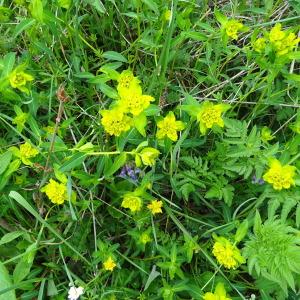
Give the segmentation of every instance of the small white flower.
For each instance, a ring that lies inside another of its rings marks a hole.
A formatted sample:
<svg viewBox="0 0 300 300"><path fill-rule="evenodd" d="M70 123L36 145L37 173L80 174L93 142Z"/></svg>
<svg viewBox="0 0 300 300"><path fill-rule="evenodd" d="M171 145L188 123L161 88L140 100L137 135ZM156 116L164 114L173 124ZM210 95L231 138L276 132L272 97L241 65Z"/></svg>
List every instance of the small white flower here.
<svg viewBox="0 0 300 300"><path fill-rule="evenodd" d="M84 290L83 287L79 287L77 288L73 286L71 287L70 288L68 292L68 299L71 300L77 300L80 296L84 294Z"/></svg>

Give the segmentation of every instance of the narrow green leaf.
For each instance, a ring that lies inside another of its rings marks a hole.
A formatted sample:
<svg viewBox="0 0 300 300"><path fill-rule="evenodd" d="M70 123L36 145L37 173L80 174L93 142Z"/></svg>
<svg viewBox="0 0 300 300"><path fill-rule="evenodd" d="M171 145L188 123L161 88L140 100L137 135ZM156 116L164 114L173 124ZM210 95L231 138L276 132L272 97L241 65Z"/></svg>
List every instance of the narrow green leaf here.
<svg viewBox="0 0 300 300"><path fill-rule="evenodd" d="M145 128L147 124L147 118L145 114L143 113L141 113L141 114L137 116L133 119L135 128L138 130L141 135L145 137L146 135Z"/></svg>
<svg viewBox="0 0 300 300"><path fill-rule="evenodd" d="M35 19L27 18L29 19L25 19L18 24L15 28L13 35L13 37L14 39L24 31L33 25L36 21Z"/></svg>
<svg viewBox="0 0 300 300"><path fill-rule="evenodd" d="M4 172L10 163L12 157L12 153L9 151L6 152L0 155L0 175Z"/></svg>
<svg viewBox="0 0 300 300"><path fill-rule="evenodd" d="M86 157L86 153L78 152L80 153L76 153L69 158L61 167L60 170L61 172L65 172L69 171L82 164Z"/></svg>
<svg viewBox="0 0 300 300"><path fill-rule="evenodd" d="M13 67L15 63L15 55L17 55L13 52L6 54L3 60L4 67L2 73L2 77L5 77L9 75L13 69Z"/></svg>
<svg viewBox="0 0 300 300"><path fill-rule="evenodd" d="M17 201L18 205L19 204L35 217L38 221L46 227L59 239L76 254L86 263L91 266L91 263L80 253L67 241L49 224L43 219L35 209L33 209L31 205L18 193L14 191L9 192L9 197L10 197Z"/></svg>
<svg viewBox="0 0 300 300"><path fill-rule="evenodd" d="M0 300L16 300L16 298L15 291L13 290L7 291L6 293L2 294L1 291L7 289L11 288L12 286L11 280L9 275L4 265L0 262Z"/></svg>
<svg viewBox="0 0 300 300"><path fill-rule="evenodd" d="M11 232L6 234L2 237L0 241L0 245L2 245L10 242L14 240L20 236L24 234L24 232L20 231L13 231L15 232Z"/></svg>
<svg viewBox="0 0 300 300"><path fill-rule="evenodd" d="M104 172L105 177L109 177L111 176L118 170L126 163L127 157L126 153L121 153L115 160L114 162L107 171Z"/></svg>
<svg viewBox="0 0 300 300"><path fill-rule="evenodd" d="M113 51L107 51L102 54L103 57L109 60L118 61L127 63L128 62L126 58L121 54L117 52Z"/></svg>

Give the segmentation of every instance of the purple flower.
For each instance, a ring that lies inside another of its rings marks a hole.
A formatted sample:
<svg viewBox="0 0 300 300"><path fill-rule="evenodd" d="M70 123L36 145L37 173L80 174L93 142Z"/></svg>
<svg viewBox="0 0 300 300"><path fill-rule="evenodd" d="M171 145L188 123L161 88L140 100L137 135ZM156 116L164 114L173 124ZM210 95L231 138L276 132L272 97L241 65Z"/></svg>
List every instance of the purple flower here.
<svg viewBox="0 0 300 300"><path fill-rule="evenodd" d="M121 177L125 179L130 179L134 181L137 181L138 177L137 174L138 174L142 171L138 168L133 167L128 164L126 164L121 170L119 177Z"/></svg>
<svg viewBox="0 0 300 300"><path fill-rule="evenodd" d="M266 182L261 178L258 178L254 175L253 174L252 180L252 184L255 184L262 185Z"/></svg>

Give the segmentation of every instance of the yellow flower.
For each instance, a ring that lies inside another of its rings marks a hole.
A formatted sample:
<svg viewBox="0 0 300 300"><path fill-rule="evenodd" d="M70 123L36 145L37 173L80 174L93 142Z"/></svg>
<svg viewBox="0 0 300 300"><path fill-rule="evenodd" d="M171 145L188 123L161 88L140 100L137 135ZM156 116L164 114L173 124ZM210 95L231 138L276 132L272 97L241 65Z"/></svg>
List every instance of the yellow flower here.
<svg viewBox="0 0 300 300"><path fill-rule="evenodd" d="M49 183L40 190L45 193L47 193L46 194L52 203L57 204L63 204L66 199L67 201L67 188L65 184L56 182L55 180L51 179L50 179Z"/></svg>
<svg viewBox="0 0 300 300"><path fill-rule="evenodd" d="M25 165L32 165L32 163L30 160L30 158L32 158L38 155L39 151L35 148L29 143L27 142L23 143L25 144L20 145L20 157L22 161Z"/></svg>
<svg viewBox="0 0 300 300"><path fill-rule="evenodd" d="M215 237L216 241L214 244L212 252L220 264L229 269L233 269L237 268L240 264L245 263L245 259L244 258L241 254L239 249L228 240L226 238L222 237Z"/></svg>
<svg viewBox="0 0 300 300"><path fill-rule="evenodd" d="M204 297L203 295L203 300L231 300L231 298L226 295L226 291L223 283L218 283L215 289L215 291L214 293L210 292L205 293Z"/></svg>
<svg viewBox="0 0 300 300"><path fill-rule="evenodd" d="M163 15L164 20L166 21L170 21L170 20L172 16L172 11L170 10L166 10Z"/></svg>
<svg viewBox="0 0 300 300"><path fill-rule="evenodd" d="M237 40L238 36L237 34L239 30L240 32L241 30L244 26L241 22L238 21L233 19L234 20L230 20L224 25L226 34L231 38L235 40Z"/></svg>
<svg viewBox="0 0 300 300"><path fill-rule="evenodd" d="M147 232L145 232L141 234L139 239L141 243L145 245L147 243L151 241L151 239Z"/></svg>
<svg viewBox="0 0 300 300"><path fill-rule="evenodd" d="M110 110L102 110L101 113L102 117L101 122L106 132L107 132L111 135L119 136L120 134L129 130L131 126L132 122L132 120L129 116L125 115L123 110L117 107Z"/></svg>
<svg viewBox="0 0 300 300"><path fill-rule="evenodd" d="M281 26L282 26L281 24L277 23L271 30L269 34L269 39L271 43L272 43L283 40L285 36L285 32L281 30Z"/></svg>
<svg viewBox="0 0 300 300"><path fill-rule="evenodd" d="M158 157L160 153L157 149L149 147L145 147L141 152L136 155L136 164L138 168L141 164L141 160L145 166L151 166L155 165L155 162Z"/></svg>
<svg viewBox="0 0 300 300"><path fill-rule="evenodd" d="M275 138L275 136L273 136L271 131L268 127L264 126L261 131L261 140L266 143L271 140Z"/></svg>
<svg viewBox="0 0 300 300"><path fill-rule="evenodd" d="M199 123L199 126L201 134L205 134L207 130L211 128L215 125L219 126L220 127L224 127L224 122L222 118L222 113L226 111L230 108L230 106L225 104L218 104L214 105L214 104L208 101L206 101L201 104L201 107L197 115L197 119Z"/></svg>
<svg viewBox="0 0 300 300"><path fill-rule="evenodd" d="M126 96L129 90L138 90L142 91L141 90L140 84L139 86L140 80L136 77L134 76L131 70L124 70L119 76L117 80L118 81L117 90L120 96L121 97Z"/></svg>
<svg viewBox="0 0 300 300"><path fill-rule="evenodd" d="M181 121L176 121L175 117L173 112L169 112L167 116L161 121L160 120L157 124L158 130L156 135L158 139L162 139L166 136L173 141L177 141L178 138L177 131L183 130L185 128L185 124Z"/></svg>
<svg viewBox="0 0 300 300"><path fill-rule="evenodd" d="M281 24L276 24L271 30L269 34L269 39L273 46L275 50L277 55L280 56L284 55L292 51L296 47L300 40L300 38L297 38L295 34L293 33L289 33L285 31L281 30Z"/></svg>
<svg viewBox="0 0 300 300"><path fill-rule="evenodd" d="M162 201L154 200L149 204L148 203L147 207L151 212L154 215L158 213L162 213L162 209L163 203Z"/></svg>
<svg viewBox="0 0 300 300"><path fill-rule="evenodd" d="M113 271L116 266L116 264L112 257L110 255L107 260L103 263L103 266L106 271Z"/></svg>
<svg viewBox="0 0 300 300"><path fill-rule="evenodd" d="M264 38L258 38L253 44L253 48L255 51L260 53L263 52L266 46L266 39Z"/></svg>
<svg viewBox="0 0 300 300"><path fill-rule="evenodd" d="M130 211L134 213L141 210L142 204L142 200L140 197L136 196L132 193L129 193L124 195L123 200L121 204L122 207L130 209Z"/></svg>
<svg viewBox="0 0 300 300"><path fill-rule="evenodd" d="M119 102L120 107L125 111L130 113L135 116L139 115L142 112L149 106L151 102L155 100L152 96L148 95L143 95L142 92L141 88L131 88L126 91L121 97L120 101Z"/></svg>
<svg viewBox="0 0 300 300"><path fill-rule="evenodd" d="M296 167L288 165L286 165L282 166L280 162L276 159L271 159L269 165L269 170L263 175L263 179L267 182L273 185L274 190L288 189L292 186L290 185L295 185L294 177L295 175Z"/></svg>
<svg viewBox="0 0 300 300"><path fill-rule="evenodd" d="M27 94L29 93L29 89L26 86L27 82L34 80L34 77L22 71L19 71L18 68L14 70L9 76L10 85L14 88L16 88L23 92L24 92Z"/></svg>
<svg viewBox="0 0 300 300"><path fill-rule="evenodd" d="M28 113L20 112L22 113L17 114L17 116L13 119L12 123L17 125L17 130L21 132L23 129L26 122L28 118Z"/></svg>

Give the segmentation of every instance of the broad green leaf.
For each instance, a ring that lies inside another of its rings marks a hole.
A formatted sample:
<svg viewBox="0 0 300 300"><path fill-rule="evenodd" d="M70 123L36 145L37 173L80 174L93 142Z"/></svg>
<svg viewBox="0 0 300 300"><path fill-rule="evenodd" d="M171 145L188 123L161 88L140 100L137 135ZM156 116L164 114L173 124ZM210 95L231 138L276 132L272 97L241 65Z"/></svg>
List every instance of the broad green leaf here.
<svg viewBox="0 0 300 300"><path fill-rule="evenodd" d="M12 287L12 283L9 275L8 272L3 264L0 261L0 300L16 300L15 292L14 289L2 294L1 293L2 290L8 289Z"/></svg>
<svg viewBox="0 0 300 300"><path fill-rule="evenodd" d="M84 2L88 3L89 4L94 7L97 11L103 14L106 13L106 10L104 5L101 0L85 0Z"/></svg>
<svg viewBox="0 0 300 300"><path fill-rule="evenodd" d="M134 123L134 127L138 130L141 135L145 137L146 135L145 128L147 124L147 118L145 114L143 113L141 113L141 114L137 116L134 118L133 119Z"/></svg>
<svg viewBox="0 0 300 300"><path fill-rule="evenodd" d="M119 96L116 90L104 83L100 83L102 84L99 84L99 87L103 94L104 94L110 98L114 99L118 99L119 97Z"/></svg>
<svg viewBox="0 0 300 300"><path fill-rule="evenodd" d="M13 67L15 63L15 58L16 54L13 52L6 54L3 60L4 66L2 73L2 77L5 77L9 75L13 69Z"/></svg>
<svg viewBox="0 0 300 300"><path fill-rule="evenodd" d="M156 3L152 0L142 0L143 3L154 12L155 12L155 14L159 15L160 13L159 14L159 9L157 3Z"/></svg>
<svg viewBox="0 0 300 300"><path fill-rule="evenodd" d="M127 157L126 153L121 153L114 161L113 163L108 170L104 172L105 177L109 177L111 176L118 170L126 163Z"/></svg>
<svg viewBox="0 0 300 300"><path fill-rule="evenodd" d="M13 275L14 282L15 284L21 282L29 273L33 263L37 248L37 244L35 243L34 243L27 248L25 253L16 266L14 270Z"/></svg>
<svg viewBox="0 0 300 300"><path fill-rule="evenodd" d="M0 175L4 172L10 163L12 157L12 153L9 151L6 152L0 155Z"/></svg>
<svg viewBox="0 0 300 300"><path fill-rule="evenodd" d="M107 51L102 54L103 57L109 60L118 61L127 63L128 62L126 58L121 54L117 52L113 51Z"/></svg>
<svg viewBox="0 0 300 300"><path fill-rule="evenodd" d="M219 11L217 10L216 9L214 13L216 18L219 23L221 23L221 25L224 25L228 20L226 16Z"/></svg>
<svg viewBox="0 0 300 300"><path fill-rule="evenodd" d="M73 155L61 166L60 170L61 172L65 172L69 171L78 166L82 164L86 157L86 153L81 152Z"/></svg>
<svg viewBox="0 0 300 300"><path fill-rule="evenodd" d="M43 22L43 4L42 0L31 0L30 4L29 9L33 18L40 22Z"/></svg>
<svg viewBox="0 0 300 300"><path fill-rule="evenodd" d="M248 231L248 221L247 219L243 221L239 226L236 232L235 236L235 240L237 243L241 241L246 235Z"/></svg>

